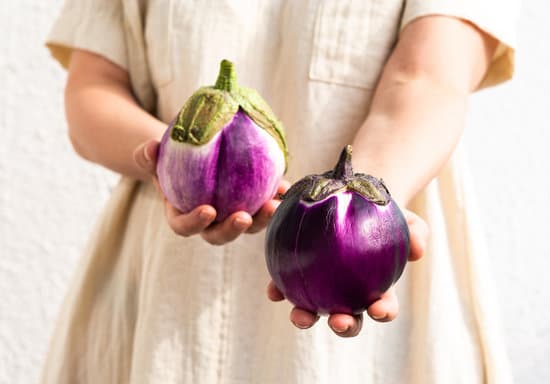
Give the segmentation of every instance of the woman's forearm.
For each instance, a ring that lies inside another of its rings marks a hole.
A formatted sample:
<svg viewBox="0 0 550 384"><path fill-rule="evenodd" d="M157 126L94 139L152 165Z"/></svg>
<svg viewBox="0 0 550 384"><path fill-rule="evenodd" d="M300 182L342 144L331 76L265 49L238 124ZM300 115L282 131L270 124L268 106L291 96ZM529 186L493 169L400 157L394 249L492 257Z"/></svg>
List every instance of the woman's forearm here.
<svg viewBox="0 0 550 384"><path fill-rule="evenodd" d="M496 46L493 39L466 22L448 17L430 16L415 21L405 28L398 43L385 68L375 92L368 117L357 133L354 142L354 163L357 170L383 178L398 204L405 205L438 174L451 155L463 131L468 97L472 90L476 88L486 71Z"/></svg>
<svg viewBox="0 0 550 384"><path fill-rule="evenodd" d="M402 205L406 205L439 171L451 155L463 130L466 106L466 96L431 83L424 78L386 88L379 96L368 117L356 136L354 142L354 162L357 169L383 178L395 199Z"/></svg>
<svg viewBox="0 0 550 384"><path fill-rule="evenodd" d="M146 181L152 176L136 165L133 159L133 152L139 144L151 139L159 139L167 126L142 109L133 97L127 72L102 57L83 51L75 51L72 55L65 95L65 106L71 141L76 151L83 157L95 163L100 164L116 172Z"/></svg>

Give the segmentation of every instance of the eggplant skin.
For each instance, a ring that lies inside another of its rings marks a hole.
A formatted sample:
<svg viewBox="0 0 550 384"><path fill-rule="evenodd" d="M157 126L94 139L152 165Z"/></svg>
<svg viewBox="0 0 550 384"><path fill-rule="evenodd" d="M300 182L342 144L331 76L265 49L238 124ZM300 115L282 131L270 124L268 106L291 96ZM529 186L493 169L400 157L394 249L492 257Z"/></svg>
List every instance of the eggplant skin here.
<svg viewBox="0 0 550 384"><path fill-rule="evenodd" d="M216 221L222 221L234 212L245 211L252 215L256 213L264 203L275 195L286 166L285 156L278 143L270 134L256 124L243 110L239 109L231 120L205 144L197 145L179 142L171 138L173 123L167 129L160 143L157 161L157 173L161 189L168 201L184 214L200 205L208 204L213 206L217 212Z"/></svg>
<svg viewBox="0 0 550 384"><path fill-rule="evenodd" d="M266 261L268 270L276 285L290 302L300 308L323 315L335 313L358 314L363 312L399 279L405 267L410 250L408 225L401 211L392 199L385 205L375 204L360 194L352 191L342 191L334 194L318 202L301 201L299 194L283 201L276 211L268 227L266 237Z"/></svg>

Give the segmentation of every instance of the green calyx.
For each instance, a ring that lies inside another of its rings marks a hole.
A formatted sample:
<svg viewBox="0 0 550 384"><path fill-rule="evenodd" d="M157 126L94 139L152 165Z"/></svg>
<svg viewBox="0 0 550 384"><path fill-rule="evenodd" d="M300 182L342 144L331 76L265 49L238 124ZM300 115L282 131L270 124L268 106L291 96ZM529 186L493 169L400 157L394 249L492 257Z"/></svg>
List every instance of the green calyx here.
<svg viewBox="0 0 550 384"><path fill-rule="evenodd" d="M199 146L209 142L212 137L231 121L240 108L261 128L265 130L276 140L287 161L288 153L282 124L278 121L268 104L255 90L239 86L236 79L236 72L232 63L226 60L222 60L218 77L215 86L201 87L190 97L180 111L172 128L171 138L176 141Z"/></svg>
<svg viewBox="0 0 550 384"><path fill-rule="evenodd" d="M300 180L291 187L283 197L285 199L296 196L305 201L315 202L323 200L331 195L341 192L350 191L356 192L375 204L381 205L385 205L389 203L391 199L389 192L382 180L367 174L357 173L353 173L352 165L351 161L352 149L351 145L347 145L343 150L337 163L333 170L324 173L320 175L309 175Z"/></svg>

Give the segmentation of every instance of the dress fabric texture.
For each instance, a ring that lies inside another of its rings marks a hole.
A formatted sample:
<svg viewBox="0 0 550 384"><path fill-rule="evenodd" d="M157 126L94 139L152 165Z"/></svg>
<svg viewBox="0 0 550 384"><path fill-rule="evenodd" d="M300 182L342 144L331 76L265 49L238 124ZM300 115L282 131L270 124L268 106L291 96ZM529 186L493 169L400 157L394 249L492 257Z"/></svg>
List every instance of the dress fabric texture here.
<svg viewBox="0 0 550 384"><path fill-rule="evenodd" d="M152 185L122 177L100 217L62 307L43 371L42 383L195 383L303 383L412 383L511 383L510 371L498 329L498 319L483 240L460 147L442 172L414 201L411 208L428 221L432 231L427 253L419 263L409 264L397 286L401 315L392 323L380 324L366 319L360 336L350 339L338 338L322 321L310 330L297 330L289 321L290 303L270 303L264 294L268 278L264 258L264 234L246 235L223 247L210 246L198 237L180 238L166 224L162 202ZM395 0L380 1L334 0L317 1L265 0L232 1L228 0L67 0L46 42L54 58L67 67L71 50L77 48L100 54L128 71L135 95L142 106L168 123L197 87L214 83L221 58L235 62L239 83L259 90L286 127L290 155L287 179L293 182L306 175L331 169L342 147L350 141L366 116L376 82L401 30L415 18L436 14L465 18L501 41L481 88L508 80L513 73L517 3L513 1Z"/></svg>

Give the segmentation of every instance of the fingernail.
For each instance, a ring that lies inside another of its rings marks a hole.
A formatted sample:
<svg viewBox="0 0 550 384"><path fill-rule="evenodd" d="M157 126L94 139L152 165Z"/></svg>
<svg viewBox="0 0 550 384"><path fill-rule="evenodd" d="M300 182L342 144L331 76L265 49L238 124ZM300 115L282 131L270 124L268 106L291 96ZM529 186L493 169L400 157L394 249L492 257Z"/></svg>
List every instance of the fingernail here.
<svg viewBox="0 0 550 384"><path fill-rule="evenodd" d="M300 329L307 329L311 326L304 324L300 324L292 321L293 325Z"/></svg>
<svg viewBox="0 0 550 384"><path fill-rule="evenodd" d="M240 230L245 229L249 225L248 221L242 218L239 217L235 219L233 223L234 227Z"/></svg>
<svg viewBox="0 0 550 384"><path fill-rule="evenodd" d="M349 325L346 325L342 326L333 326L332 328L335 332L339 333L343 333L349 330L350 328L350 326Z"/></svg>
<svg viewBox="0 0 550 384"><path fill-rule="evenodd" d="M151 159L149 154L147 150L147 146L144 146L144 151L143 149L145 159L149 162L151 161Z"/></svg>
<svg viewBox="0 0 550 384"><path fill-rule="evenodd" d="M199 213L199 215L200 219L204 220L208 220L212 217L207 209L202 209Z"/></svg>
<svg viewBox="0 0 550 384"><path fill-rule="evenodd" d="M372 315L371 317L375 320L380 320L384 319L387 315L385 314L383 315Z"/></svg>

